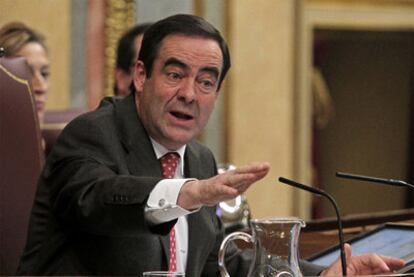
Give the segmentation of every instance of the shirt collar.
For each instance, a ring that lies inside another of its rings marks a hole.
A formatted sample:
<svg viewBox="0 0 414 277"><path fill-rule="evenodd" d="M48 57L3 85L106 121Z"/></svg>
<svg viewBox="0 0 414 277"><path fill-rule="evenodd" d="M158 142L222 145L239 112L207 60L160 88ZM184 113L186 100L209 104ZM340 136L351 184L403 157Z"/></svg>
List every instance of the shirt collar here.
<svg viewBox="0 0 414 277"><path fill-rule="evenodd" d="M156 158L159 159L163 156L169 152L175 152L179 154L180 158L179 166L180 170L181 176L184 176L184 155L186 147L186 145L183 146L176 150L170 150L166 148L162 145L160 144L150 137L150 139L152 143L154 151L156 155Z"/></svg>

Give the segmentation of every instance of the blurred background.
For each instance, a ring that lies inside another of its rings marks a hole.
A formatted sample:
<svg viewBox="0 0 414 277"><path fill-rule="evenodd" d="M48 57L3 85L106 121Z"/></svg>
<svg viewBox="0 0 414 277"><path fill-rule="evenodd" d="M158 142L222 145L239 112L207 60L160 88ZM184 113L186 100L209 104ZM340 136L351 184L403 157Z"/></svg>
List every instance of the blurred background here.
<svg viewBox="0 0 414 277"><path fill-rule="evenodd" d="M269 216L290 215L309 219L334 215L329 204L278 183L277 178L282 176L323 188L337 199L343 214L363 213L410 208L414 206L414 194L404 189L372 185L337 179L334 172L341 171L414 182L414 128L413 97L414 0L112 0L0 0L0 26L12 21L21 21L45 34L50 53L51 69L49 99L43 128L64 124L78 114L96 108L101 98L112 94L116 43L123 32L135 24L155 21L174 13L190 13L204 17L220 30L230 46L232 66L209 124L200 140L212 149L219 163L231 163L237 166L257 160L270 161L272 168L268 177L250 189L246 196L254 218Z"/></svg>

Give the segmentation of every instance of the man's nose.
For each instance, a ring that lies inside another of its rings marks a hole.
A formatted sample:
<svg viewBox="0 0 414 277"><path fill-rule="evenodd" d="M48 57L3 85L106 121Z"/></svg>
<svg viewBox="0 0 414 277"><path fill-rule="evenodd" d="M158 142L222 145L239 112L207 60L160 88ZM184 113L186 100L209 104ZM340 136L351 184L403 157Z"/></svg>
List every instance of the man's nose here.
<svg viewBox="0 0 414 277"><path fill-rule="evenodd" d="M177 94L178 99L183 101L186 103L191 103L196 100L196 96L197 94L195 84L196 83L192 80L186 80L182 82Z"/></svg>

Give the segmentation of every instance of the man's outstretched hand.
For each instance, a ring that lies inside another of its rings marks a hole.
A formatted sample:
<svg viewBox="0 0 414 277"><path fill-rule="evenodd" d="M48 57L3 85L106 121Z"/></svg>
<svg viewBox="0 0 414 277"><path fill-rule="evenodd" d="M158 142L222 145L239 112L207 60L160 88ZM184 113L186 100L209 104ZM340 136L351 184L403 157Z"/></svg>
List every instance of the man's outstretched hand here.
<svg viewBox="0 0 414 277"><path fill-rule="evenodd" d="M209 206L218 204L220 202L229 200L234 198L247 190L252 184L261 179L268 173L270 166L268 162L258 162L237 168L204 180L192 180L184 184L181 189L176 203L181 207L189 210L196 209L207 204Z"/></svg>
<svg viewBox="0 0 414 277"><path fill-rule="evenodd" d="M347 276L366 275L386 274L390 274L404 266L405 262L404 260L376 254L369 254L357 256L352 256L352 252L351 247L348 243L344 245L347 265ZM322 276L342 276L341 262L340 258L339 258L320 274Z"/></svg>

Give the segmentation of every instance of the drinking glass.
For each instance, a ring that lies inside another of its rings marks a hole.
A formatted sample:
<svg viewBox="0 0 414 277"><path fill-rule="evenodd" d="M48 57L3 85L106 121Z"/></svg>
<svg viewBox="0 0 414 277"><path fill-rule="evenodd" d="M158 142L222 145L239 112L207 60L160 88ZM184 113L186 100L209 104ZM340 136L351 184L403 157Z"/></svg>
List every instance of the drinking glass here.
<svg viewBox="0 0 414 277"><path fill-rule="evenodd" d="M149 272L145 272L143 273L143 277L185 277L185 273L180 272L176 272L160 271L151 271Z"/></svg>

